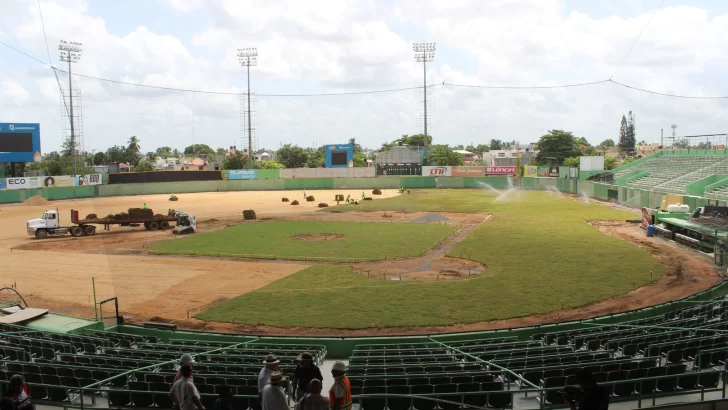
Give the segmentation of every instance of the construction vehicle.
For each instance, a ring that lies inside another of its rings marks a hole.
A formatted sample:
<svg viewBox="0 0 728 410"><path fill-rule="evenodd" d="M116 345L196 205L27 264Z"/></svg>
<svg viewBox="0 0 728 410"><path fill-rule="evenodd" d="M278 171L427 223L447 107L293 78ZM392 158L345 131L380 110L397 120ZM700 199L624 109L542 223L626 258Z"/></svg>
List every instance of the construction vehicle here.
<svg viewBox="0 0 728 410"><path fill-rule="evenodd" d="M172 232L173 234L180 235L184 235L194 233L197 229L196 221L196 217L192 215L189 215L183 212L176 212L177 218L177 224L176 228Z"/></svg>
<svg viewBox="0 0 728 410"><path fill-rule="evenodd" d="M73 225L65 226L61 225L59 211L51 209L44 212L41 218L27 221L27 232L30 236L34 236L39 239L44 239L50 236L64 236L68 234L75 237L88 236L93 236L96 232L96 225L104 225L105 229L111 225L115 225L135 227L142 225L149 230L157 230L161 229L165 230L170 228L170 222L178 223L182 214L188 220L192 217L193 224L188 224L193 233L196 229L196 217L190 216L183 212L170 210L167 216L163 216L159 215L150 217L138 218L130 217L123 219L103 218L92 218L80 219L78 210L71 210L71 221Z"/></svg>

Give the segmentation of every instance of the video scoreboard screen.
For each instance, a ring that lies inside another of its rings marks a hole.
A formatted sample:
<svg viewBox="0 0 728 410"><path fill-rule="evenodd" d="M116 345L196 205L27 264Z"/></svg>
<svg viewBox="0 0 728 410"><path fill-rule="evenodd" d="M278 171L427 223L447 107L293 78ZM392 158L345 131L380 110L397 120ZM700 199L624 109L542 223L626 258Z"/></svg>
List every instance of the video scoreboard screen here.
<svg viewBox="0 0 728 410"><path fill-rule="evenodd" d="M40 131L39 124L33 123L0 123L0 163L27 162L41 162Z"/></svg>

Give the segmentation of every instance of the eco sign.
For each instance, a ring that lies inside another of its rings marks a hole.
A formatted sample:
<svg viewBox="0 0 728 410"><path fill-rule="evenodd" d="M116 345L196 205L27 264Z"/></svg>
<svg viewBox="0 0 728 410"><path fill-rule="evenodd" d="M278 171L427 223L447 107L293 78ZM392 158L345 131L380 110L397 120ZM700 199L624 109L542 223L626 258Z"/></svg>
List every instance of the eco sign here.
<svg viewBox="0 0 728 410"><path fill-rule="evenodd" d="M26 177L22 177L6 178L4 186L0 183L0 189L17 190L22 189L45 188L71 187L78 186L100 185L102 180L100 174L89 174L91 175L65 176Z"/></svg>

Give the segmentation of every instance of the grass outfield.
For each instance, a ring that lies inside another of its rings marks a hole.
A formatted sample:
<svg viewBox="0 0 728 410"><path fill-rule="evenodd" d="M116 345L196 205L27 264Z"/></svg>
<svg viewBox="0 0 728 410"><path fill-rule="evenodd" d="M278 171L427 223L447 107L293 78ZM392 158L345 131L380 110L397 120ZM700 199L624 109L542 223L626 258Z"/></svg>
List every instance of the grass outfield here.
<svg viewBox="0 0 728 410"><path fill-rule="evenodd" d="M486 190L423 190L393 198L374 201L358 206L339 206L335 210L441 211L492 212L493 216L454 249L450 255L460 255L488 264L488 275L472 279L433 282L387 281L351 273L349 267L321 265L311 267L260 289L221 303L196 315L201 320L257 325L353 328L440 325L467 323L522 316L580 306L628 292L660 277L663 269L659 261L635 246L604 234L587 224L585 220L614 220L637 219L636 215L599 205L581 203L565 197L538 191L516 191L509 195L511 200L493 203L495 196Z"/></svg>
<svg viewBox="0 0 728 410"><path fill-rule="evenodd" d="M217 231L198 234L192 236L155 243L151 247L150 252L160 254L214 255L304 260L341 261L365 261L418 256L457 230L457 226L437 224L412 224L373 222L366 223L313 221L265 221L263 222L245 223ZM343 236L338 239L322 241L294 239L298 234L338 234Z"/></svg>

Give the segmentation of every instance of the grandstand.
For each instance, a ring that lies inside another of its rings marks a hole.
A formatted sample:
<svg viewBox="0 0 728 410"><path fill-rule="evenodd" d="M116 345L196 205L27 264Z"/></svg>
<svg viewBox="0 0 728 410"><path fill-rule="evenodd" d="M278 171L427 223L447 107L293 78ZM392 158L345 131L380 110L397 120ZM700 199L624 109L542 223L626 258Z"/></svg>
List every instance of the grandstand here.
<svg viewBox="0 0 728 410"><path fill-rule="evenodd" d="M567 385L573 384L576 371L584 369L593 373L601 385L611 391L613 401L635 402L639 406L669 402L698 401L723 397L728 348L728 311L727 286L721 285L682 301L586 321L500 331L403 338L351 339L317 339L267 338L159 330L118 324L101 331L96 323L69 333L37 329L32 320L24 326L0 325L0 382L4 387L13 374L23 374L30 385L32 397L37 404L109 408L171 407L168 394L182 352L194 355L194 379L206 405L210 408L221 386L231 386L236 394L236 409L258 409L257 378L263 357L271 352L279 356L284 373L291 374L299 352L310 351L319 365L332 356L348 359L348 370L355 402L365 410L424 410L468 408L527 408L564 407L564 396L558 393Z"/></svg>

